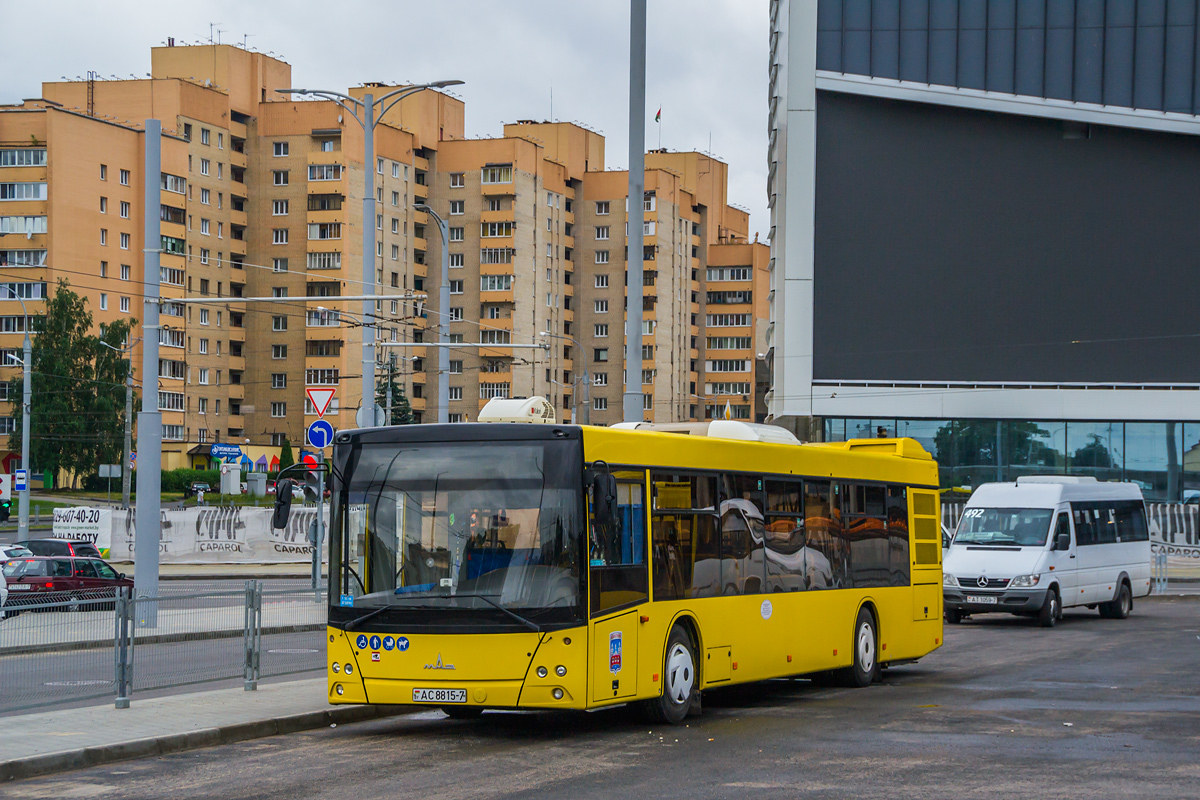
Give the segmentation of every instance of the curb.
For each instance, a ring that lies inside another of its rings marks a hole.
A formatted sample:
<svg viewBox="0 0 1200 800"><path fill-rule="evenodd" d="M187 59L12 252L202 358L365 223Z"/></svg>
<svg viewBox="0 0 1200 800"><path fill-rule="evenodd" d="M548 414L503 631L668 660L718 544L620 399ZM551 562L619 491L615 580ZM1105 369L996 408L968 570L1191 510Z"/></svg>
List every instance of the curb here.
<svg viewBox="0 0 1200 800"><path fill-rule="evenodd" d="M48 652L65 652L109 648L114 648L114 639L108 638L101 640L90 640L60 643L50 643L0 648L0 657L6 656L25 655ZM244 638L245 632L241 629L228 629L224 630L197 632L188 632L148 636L134 635L134 645L143 645L219 639ZM322 631L328 626L324 623L267 626L261 629L261 636Z"/></svg>
<svg viewBox="0 0 1200 800"><path fill-rule="evenodd" d="M0 783L84 768L125 760L157 756L326 727L332 724L343 724L407 714L419 709L409 706L361 705L350 706L202 729L176 734L145 738L0 762Z"/></svg>

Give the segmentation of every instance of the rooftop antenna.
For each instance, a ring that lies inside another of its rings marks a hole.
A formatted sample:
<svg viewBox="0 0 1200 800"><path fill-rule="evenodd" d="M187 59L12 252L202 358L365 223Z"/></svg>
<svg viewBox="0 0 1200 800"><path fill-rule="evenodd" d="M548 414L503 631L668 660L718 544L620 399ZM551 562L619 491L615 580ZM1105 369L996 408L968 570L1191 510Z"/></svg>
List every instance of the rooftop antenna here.
<svg viewBox="0 0 1200 800"><path fill-rule="evenodd" d="M243 37L243 49L248 49L247 41L249 36L254 34L244 34Z"/></svg>
<svg viewBox="0 0 1200 800"><path fill-rule="evenodd" d="M213 35L217 25L222 24L219 22L210 22L210 33L208 41L210 45L214 44Z"/></svg>

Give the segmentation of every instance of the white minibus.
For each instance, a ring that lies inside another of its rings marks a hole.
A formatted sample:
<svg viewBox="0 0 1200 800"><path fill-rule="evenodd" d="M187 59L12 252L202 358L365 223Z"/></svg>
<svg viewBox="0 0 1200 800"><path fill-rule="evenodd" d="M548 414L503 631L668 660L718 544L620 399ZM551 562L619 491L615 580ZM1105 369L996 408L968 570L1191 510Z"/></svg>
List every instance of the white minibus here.
<svg viewBox="0 0 1200 800"><path fill-rule="evenodd" d="M980 485L968 500L943 563L945 620L954 624L973 614L999 612L1038 617L1044 627L1054 627L1066 607L1098 608L1102 617L1126 618L1136 598L1150 593L1151 557L1145 505L1139 486L1126 482L1100 482L1089 476L1023 476L1012 482Z"/></svg>

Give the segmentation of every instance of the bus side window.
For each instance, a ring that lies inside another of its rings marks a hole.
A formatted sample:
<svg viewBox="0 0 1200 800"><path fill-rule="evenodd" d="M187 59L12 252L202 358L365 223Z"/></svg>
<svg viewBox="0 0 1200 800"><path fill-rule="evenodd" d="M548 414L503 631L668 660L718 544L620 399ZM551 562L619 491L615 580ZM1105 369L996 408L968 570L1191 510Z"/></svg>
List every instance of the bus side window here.
<svg viewBox="0 0 1200 800"><path fill-rule="evenodd" d="M764 481L760 475L722 475L721 530L722 593L727 594L755 594L763 592L764 569L765 519L764 512Z"/></svg>
<svg viewBox="0 0 1200 800"><path fill-rule="evenodd" d="M849 585L849 552L844 546L840 513L837 507L837 498L829 481L810 481L805 481L805 514L804 523L808 550L807 555L812 563L809 569L809 589L843 588Z"/></svg>
<svg viewBox="0 0 1200 800"><path fill-rule="evenodd" d="M891 586L908 586L910 582L910 560L907 493L906 486L890 485L887 489L887 524Z"/></svg>

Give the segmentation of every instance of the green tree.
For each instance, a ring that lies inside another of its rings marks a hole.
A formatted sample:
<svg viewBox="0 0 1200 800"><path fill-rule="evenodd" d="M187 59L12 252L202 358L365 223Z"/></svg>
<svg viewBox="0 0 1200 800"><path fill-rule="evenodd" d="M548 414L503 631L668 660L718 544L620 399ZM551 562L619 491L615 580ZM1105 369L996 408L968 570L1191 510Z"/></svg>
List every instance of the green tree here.
<svg viewBox="0 0 1200 800"><path fill-rule="evenodd" d="M291 444L288 438L285 436L282 441L279 465L280 470L294 465L295 461Z"/></svg>
<svg viewBox="0 0 1200 800"><path fill-rule="evenodd" d="M85 476L96 473L100 463L121 463L123 442L125 382L130 364L123 356L101 345L102 341L119 348L127 341L135 321L119 321L102 330L99 336L92 333L93 318L84 299L70 290L68 281L62 279L46 301L44 316L34 318L32 342L30 459L32 464L55 475L62 469L73 473L75 485ZM20 450L22 433L19 425L10 439L10 447Z"/></svg>
<svg viewBox="0 0 1200 800"><path fill-rule="evenodd" d="M1093 433L1088 435L1090 441L1076 450L1072 456L1071 463L1073 467L1111 468L1113 465L1110 453L1101 436Z"/></svg>

